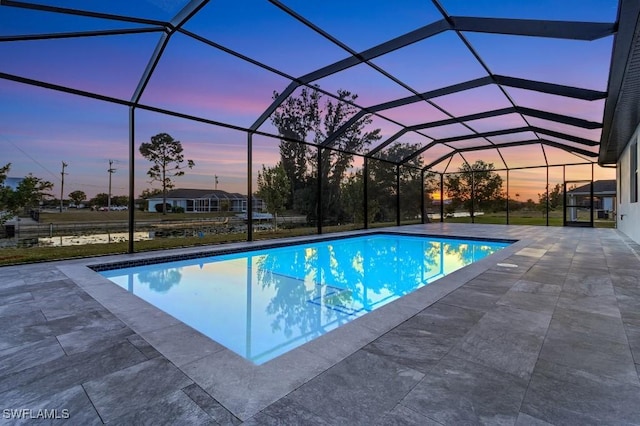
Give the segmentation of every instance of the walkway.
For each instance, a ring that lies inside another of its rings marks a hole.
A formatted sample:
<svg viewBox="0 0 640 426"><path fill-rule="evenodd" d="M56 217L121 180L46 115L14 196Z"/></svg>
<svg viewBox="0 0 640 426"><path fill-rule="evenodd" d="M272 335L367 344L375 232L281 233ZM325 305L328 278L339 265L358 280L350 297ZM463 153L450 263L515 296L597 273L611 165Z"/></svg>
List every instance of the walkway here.
<svg viewBox="0 0 640 426"><path fill-rule="evenodd" d="M403 232L519 239L513 249L478 266L458 271L412 298L388 305L373 321L360 318L347 328L256 368L181 323L104 280L83 265L148 256L158 253L0 268L0 409L30 410L19 415L68 415L73 424L253 424L366 425L419 424L640 424L640 385L637 369L640 357L640 248L614 229L559 228L435 223L398 228Z"/></svg>

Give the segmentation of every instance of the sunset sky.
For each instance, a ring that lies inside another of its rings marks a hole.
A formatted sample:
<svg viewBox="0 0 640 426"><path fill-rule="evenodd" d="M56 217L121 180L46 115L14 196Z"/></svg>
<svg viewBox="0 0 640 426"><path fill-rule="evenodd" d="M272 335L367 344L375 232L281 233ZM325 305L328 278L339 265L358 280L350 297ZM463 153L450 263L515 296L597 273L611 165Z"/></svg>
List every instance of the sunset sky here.
<svg viewBox="0 0 640 426"><path fill-rule="evenodd" d="M432 2L421 0L384 1L288 0L280 2L343 43L342 47L316 33L268 1L211 1L183 28L279 71L281 75L250 63L180 33L173 34L142 97L140 103L248 128L272 102L273 91L282 92L293 79L350 56L345 46L357 53L443 18ZM113 195L127 194L128 156L128 107L0 79L0 165L12 162L11 176L20 177L30 173L55 183L54 194L59 197L62 161L67 163L64 194L81 189L90 196L107 191L109 160L114 160ZM140 24L0 6L0 72L129 101L160 37L160 32L47 40L7 41L8 36L84 31L142 28ZM596 90L606 91L613 36L585 41L474 33L463 34L493 73ZM175 181L177 187L212 188L218 175L218 188L246 194L246 132L209 125L137 109L135 134L137 145L164 131L183 143L186 157L195 161L196 167ZM488 75L454 31L447 31L374 59L370 62L420 93ZM508 18L606 22L616 21L617 0L473 0L440 0L449 15ZM343 88L359 95L356 103L363 108L414 94L365 63L313 82L331 93ZM33 0L37 3L165 21L169 20L189 1L183 0L92 1L76 0ZM514 104L601 122L605 100L585 101L507 87ZM489 85L433 99L440 108L457 117L512 105L497 86ZM384 140L406 126L447 118L446 114L424 101L380 112L368 129L381 128ZM505 161L510 168L546 164L540 144L516 149L487 150L464 153L467 162L483 159L501 169ZM510 195L524 201L544 191L546 170L511 170ZM400 141L426 145L433 139L472 133L460 123L407 133ZM253 170L278 162L278 139L254 136ZM519 113L466 122L476 132L527 126ZM529 124L599 141L600 132L527 117ZM575 166L550 168L550 184L590 177L591 166ZM584 158L550 147L544 147L550 165L583 162ZM136 195L151 186L144 175L150 164L136 153ZM490 137L493 144L536 138L531 134ZM422 157L425 165L452 150L437 146ZM596 168L595 179L615 178L615 170ZM456 154L446 171L455 171L464 161ZM268 119L259 129L272 135L277 133ZM473 145L472 139L451 144L460 148ZM447 161L435 166L435 171L444 171Z"/></svg>

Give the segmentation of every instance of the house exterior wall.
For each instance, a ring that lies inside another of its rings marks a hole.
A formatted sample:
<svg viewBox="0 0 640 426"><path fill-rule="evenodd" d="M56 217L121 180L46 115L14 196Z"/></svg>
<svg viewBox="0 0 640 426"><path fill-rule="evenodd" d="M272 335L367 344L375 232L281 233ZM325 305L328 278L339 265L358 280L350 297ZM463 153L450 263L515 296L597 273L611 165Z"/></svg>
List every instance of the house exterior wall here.
<svg viewBox="0 0 640 426"><path fill-rule="evenodd" d="M618 161L617 166L618 198L617 221L617 228L636 242L640 244L640 201L636 202L631 202L632 198L630 184L632 171L630 170L631 164L631 147L634 146L640 150L640 124L636 130ZM640 157L640 151L637 156Z"/></svg>

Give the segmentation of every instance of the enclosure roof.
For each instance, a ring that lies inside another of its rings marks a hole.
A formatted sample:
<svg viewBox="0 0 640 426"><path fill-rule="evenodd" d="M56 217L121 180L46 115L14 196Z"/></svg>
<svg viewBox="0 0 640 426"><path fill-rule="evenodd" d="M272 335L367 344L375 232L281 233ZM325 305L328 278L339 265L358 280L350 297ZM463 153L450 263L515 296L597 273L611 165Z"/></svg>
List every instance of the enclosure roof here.
<svg viewBox="0 0 640 426"><path fill-rule="evenodd" d="M434 0L323 2L280 0L242 2L197 0L86 1L80 0L0 0L0 80L16 82L247 132L268 137L281 137L272 120L279 107L305 87L318 88L325 99L338 99L340 89L357 94L352 119L306 142L328 148L343 148L340 141L358 120L369 117L365 130L381 129L382 138L354 153L446 173L455 163L490 162L498 169L591 162L614 163L640 118L639 98L638 29L639 2L632 0L541 1L499 0L472 1Z"/></svg>

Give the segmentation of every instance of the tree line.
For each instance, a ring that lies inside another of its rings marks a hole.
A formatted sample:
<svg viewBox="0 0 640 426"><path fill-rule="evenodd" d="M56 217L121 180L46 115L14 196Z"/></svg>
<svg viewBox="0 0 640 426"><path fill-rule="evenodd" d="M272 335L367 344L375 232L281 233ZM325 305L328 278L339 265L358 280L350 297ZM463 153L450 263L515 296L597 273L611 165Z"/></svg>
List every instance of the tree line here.
<svg viewBox="0 0 640 426"><path fill-rule="evenodd" d="M412 156L422 146L412 143L398 142L368 158L367 177L362 167L354 168L355 153L365 153L382 138L381 129L370 129L371 115L366 115L353 123L337 137L332 145L320 148L320 144L344 126L357 112L352 103L358 96L343 90L338 91L338 99L325 99L316 88L303 88L298 96L290 97L277 108L270 119L281 137L279 145L280 161L271 168L263 165L257 180L258 188L257 195L265 201L268 211L276 215L288 209L306 215L309 222L316 222L319 211L325 224L362 223L364 219L364 196L368 202L368 222L395 221L397 210L397 194L400 190L400 215L402 219L413 219L421 217L423 196L427 206L432 206L433 196L439 189L439 181L436 174L429 172L422 174L424 164L422 156ZM491 163L478 161L472 164L465 163L456 174L446 175L446 192L450 202L448 209L455 210L464 209L468 211L498 207L506 199L502 189L504 182ZM399 168L394 163L408 158ZM367 194L363 193L367 179ZM472 206L471 201L472 191L474 201Z"/></svg>

